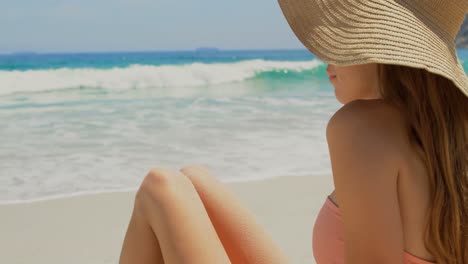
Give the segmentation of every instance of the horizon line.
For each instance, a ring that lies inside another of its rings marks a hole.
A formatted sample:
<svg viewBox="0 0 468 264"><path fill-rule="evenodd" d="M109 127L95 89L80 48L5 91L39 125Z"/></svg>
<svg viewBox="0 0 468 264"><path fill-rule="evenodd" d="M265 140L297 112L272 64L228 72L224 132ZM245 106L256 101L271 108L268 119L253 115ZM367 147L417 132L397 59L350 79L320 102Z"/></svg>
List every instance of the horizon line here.
<svg viewBox="0 0 468 264"><path fill-rule="evenodd" d="M201 47L199 48L189 49L171 50L167 49L157 50L126 50L104 51L100 50L86 51L32 51L26 50L22 51L0 52L0 55L36 55L59 54L78 54L109 53L142 53L161 52L161 53L168 52L166 53L175 52L198 52L196 51L207 53L213 52L246 51L309 51L305 48L275 48L255 49L257 48L249 49L244 48L236 49L224 49L212 47Z"/></svg>

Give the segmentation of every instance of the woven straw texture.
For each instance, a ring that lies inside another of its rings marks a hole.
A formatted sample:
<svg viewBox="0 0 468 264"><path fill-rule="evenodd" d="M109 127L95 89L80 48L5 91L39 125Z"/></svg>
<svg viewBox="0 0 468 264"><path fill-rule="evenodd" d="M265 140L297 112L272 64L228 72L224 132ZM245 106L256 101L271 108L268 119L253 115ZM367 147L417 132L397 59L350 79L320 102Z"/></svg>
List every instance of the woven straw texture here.
<svg viewBox="0 0 468 264"><path fill-rule="evenodd" d="M370 63L395 64L424 69L452 80L463 93L468 97L468 80L456 52L455 38L462 24L468 8L468 0L294 0L277 0L288 23L295 34L305 47L324 62L341 66Z"/></svg>

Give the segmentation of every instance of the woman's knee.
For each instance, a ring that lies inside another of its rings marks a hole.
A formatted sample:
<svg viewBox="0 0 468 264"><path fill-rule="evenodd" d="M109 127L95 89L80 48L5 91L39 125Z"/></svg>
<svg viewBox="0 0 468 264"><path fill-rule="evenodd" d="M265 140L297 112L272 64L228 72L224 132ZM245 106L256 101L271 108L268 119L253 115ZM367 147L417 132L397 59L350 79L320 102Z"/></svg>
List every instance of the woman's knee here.
<svg viewBox="0 0 468 264"><path fill-rule="evenodd" d="M145 209L145 204L150 204L153 208L170 199L170 196L173 195L176 190L176 185L181 183L183 177L175 172L171 171L167 169L159 168L155 168L150 170L144 178L136 194L135 200L135 204L139 206L140 208Z"/></svg>
<svg viewBox="0 0 468 264"><path fill-rule="evenodd" d="M189 178L193 185L198 189L205 185L208 185L218 180L212 175L210 170L206 167L201 165L195 164L191 164L182 168L180 171Z"/></svg>

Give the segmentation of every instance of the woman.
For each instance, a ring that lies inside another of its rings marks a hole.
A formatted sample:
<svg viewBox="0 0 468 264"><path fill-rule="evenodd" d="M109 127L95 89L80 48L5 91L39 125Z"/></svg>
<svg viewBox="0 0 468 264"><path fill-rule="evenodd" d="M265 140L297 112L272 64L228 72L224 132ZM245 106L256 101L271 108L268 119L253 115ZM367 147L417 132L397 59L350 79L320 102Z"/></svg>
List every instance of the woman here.
<svg viewBox="0 0 468 264"><path fill-rule="evenodd" d="M456 53L454 41L468 8L468 0L430 0L422 1L386 0L279 0L280 6L290 26L300 41L319 58L329 64L327 70L337 98L344 106L334 114L327 126L327 135L335 189L325 201L313 227L313 253L318 264L335 263L356 264L433 263L456 264L468 263L468 81ZM204 166L190 165L177 172L160 168L149 171L136 195L134 208L121 253L120 263L288 263L287 258L253 217L219 181Z"/></svg>

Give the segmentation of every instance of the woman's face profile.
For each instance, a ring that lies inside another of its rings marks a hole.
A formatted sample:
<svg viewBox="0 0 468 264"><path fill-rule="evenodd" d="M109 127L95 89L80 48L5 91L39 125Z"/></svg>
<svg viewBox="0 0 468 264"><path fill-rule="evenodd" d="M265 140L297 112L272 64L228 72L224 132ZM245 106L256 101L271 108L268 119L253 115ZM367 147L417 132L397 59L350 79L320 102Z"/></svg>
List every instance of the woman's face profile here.
<svg viewBox="0 0 468 264"><path fill-rule="evenodd" d="M346 104L357 99L374 99L381 98L378 81L378 68L376 63L365 64L344 66L339 66L332 64L328 64L326 71L329 76L329 81L334 86L336 99L343 104Z"/></svg>

